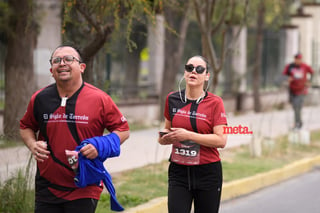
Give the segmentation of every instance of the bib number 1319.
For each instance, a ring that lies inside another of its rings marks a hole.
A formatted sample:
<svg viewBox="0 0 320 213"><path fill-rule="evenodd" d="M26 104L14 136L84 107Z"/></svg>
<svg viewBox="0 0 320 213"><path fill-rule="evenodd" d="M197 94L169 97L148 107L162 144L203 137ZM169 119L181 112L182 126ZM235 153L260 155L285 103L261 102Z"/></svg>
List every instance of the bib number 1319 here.
<svg viewBox="0 0 320 213"><path fill-rule="evenodd" d="M192 150L188 149L175 147L174 150L175 148L175 154L183 156L192 157L193 157L197 156L198 152L196 150Z"/></svg>
<svg viewBox="0 0 320 213"><path fill-rule="evenodd" d="M200 161L200 145L192 141L182 141L182 142L175 144L172 147L172 152L171 159L172 161L180 164L189 165L198 165Z"/></svg>

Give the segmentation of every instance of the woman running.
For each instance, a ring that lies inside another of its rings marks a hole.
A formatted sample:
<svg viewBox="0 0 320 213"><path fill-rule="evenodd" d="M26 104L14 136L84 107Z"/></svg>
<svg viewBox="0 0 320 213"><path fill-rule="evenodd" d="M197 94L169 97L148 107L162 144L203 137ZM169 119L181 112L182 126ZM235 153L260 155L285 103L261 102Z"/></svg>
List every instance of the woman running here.
<svg viewBox="0 0 320 213"><path fill-rule="evenodd" d="M222 183L222 168L219 155L217 148L225 148L227 137L224 133L224 129L227 124L225 111L222 99L204 89L205 83L209 81L208 62L203 56L194 56L190 58L185 66L184 77L180 80L179 87L179 91L168 94L166 101L164 116L165 116L165 126L163 131L159 135L159 143L163 145L172 145L172 149L168 174L168 209L169 213L190 213L193 201L195 213L214 213L219 211ZM180 84L184 78L186 82L186 89L180 90Z"/></svg>

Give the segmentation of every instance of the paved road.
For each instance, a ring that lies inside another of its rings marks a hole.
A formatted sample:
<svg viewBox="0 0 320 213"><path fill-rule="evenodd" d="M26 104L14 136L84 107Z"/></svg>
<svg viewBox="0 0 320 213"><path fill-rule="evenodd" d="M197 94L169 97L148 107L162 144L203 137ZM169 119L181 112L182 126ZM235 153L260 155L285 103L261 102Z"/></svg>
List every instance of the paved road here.
<svg viewBox="0 0 320 213"><path fill-rule="evenodd" d="M131 132L130 138L122 145L120 157L109 159L105 162L107 169L110 173L114 173L136 168L152 163L157 163L168 158L171 150L171 146L162 146L157 143L158 132L159 128L153 128L144 130ZM287 134L293 123L293 113L291 108L281 111L275 111L264 113L248 113L243 115L235 116L231 114L227 114L229 126L246 126L253 131L253 135L241 135L237 134L228 136L228 140L226 148L236 147L242 144L249 144L253 137L258 135L271 139L277 136ZM23 146L4 150L0 150L0 180L6 179L13 172L17 169L25 166L29 156L29 151ZM304 128L308 130L320 129L320 106L315 106L313 107L305 107L303 110L303 119L305 122Z"/></svg>
<svg viewBox="0 0 320 213"><path fill-rule="evenodd" d="M220 213L293 213L320 213L320 186L319 182L320 178L320 167L310 172L291 179L289 180L264 189L246 196L232 200L221 203Z"/></svg>

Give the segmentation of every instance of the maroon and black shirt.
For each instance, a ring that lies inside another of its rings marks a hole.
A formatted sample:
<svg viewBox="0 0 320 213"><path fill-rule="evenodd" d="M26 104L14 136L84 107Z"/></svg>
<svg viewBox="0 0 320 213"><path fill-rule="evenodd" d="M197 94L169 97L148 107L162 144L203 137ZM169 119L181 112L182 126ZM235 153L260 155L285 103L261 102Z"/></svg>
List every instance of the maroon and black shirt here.
<svg viewBox="0 0 320 213"><path fill-rule="evenodd" d="M291 93L295 95L307 94L307 84L306 86L307 79L307 75L308 73L313 74L314 71L313 71L311 67L304 63L302 63L299 65L294 63L290 63L284 68L283 75L291 76L292 78L292 80L289 85Z"/></svg>
<svg viewBox="0 0 320 213"><path fill-rule="evenodd" d="M80 89L71 97L67 99L65 103L59 95L57 89L56 84L52 84L36 92L31 98L26 112L24 116L20 121L20 129L30 128L35 132L39 132L38 139L46 141L50 152L49 158L42 163L37 162L36 187L36 200L41 201L56 203L66 200L72 200L84 198L90 198L99 199L102 190L102 186L92 185L82 188L78 188L74 183L75 172L70 168L66 157L65 150L73 150L85 139L97 136L102 136L106 128L110 132L116 130L121 131L125 131L129 130L128 123L115 104L112 100L111 97L101 90L87 83L83 83Z"/></svg>
<svg viewBox="0 0 320 213"><path fill-rule="evenodd" d="M227 121L224 107L222 99L208 91L202 101L198 102L194 100L187 100L185 104L180 98L185 96L185 90L181 91L181 96L179 92L173 92L168 95L166 101L166 105L164 115L167 120L171 121L171 126L174 128L182 128L202 134L213 134L213 128L218 125L227 125ZM200 165L220 161L220 157L217 148L208 147L200 145L192 141L184 141L173 144L170 160L173 162L184 165Z"/></svg>

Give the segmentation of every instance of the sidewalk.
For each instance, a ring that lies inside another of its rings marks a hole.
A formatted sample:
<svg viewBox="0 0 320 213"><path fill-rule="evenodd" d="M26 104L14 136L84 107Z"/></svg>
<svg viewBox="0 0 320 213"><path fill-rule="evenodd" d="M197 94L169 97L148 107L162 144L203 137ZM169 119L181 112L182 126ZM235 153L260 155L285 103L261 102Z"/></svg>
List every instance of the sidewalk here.
<svg viewBox="0 0 320 213"><path fill-rule="evenodd" d="M163 160L168 159L171 151L171 146L162 146L157 143L158 133L159 129L155 128L133 132L132 132L130 137L122 146L121 156L117 158L107 160L106 165L109 172L121 172L121 171L139 167L152 163L157 163ZM264 113L249 113L237 116L227 114L228 124L230 126L245 126L249 127L249 130L253 131L253 135L242 135L238 134L228 135L228 140L225 149L239 146L242 144L249 144L254 134L255 135L259 135L266 138L274 138L278 136L287 134L292 127L293 121L293 112L290 108L282 111L275 111ZM311 130L320 129L320 106L314 106L312 107L305 107L303 110L304 129Z"/></svg>
<svg viewBox="0 0 320 213"><path fill-rule="evenodd" d="M159 128L155 128L149 129L131 132L130 138L122 145L120 157L109 159L105 162L105 166L110 173L115 173L140 167L148 164L155 163L168 159L171 150L170 146L160 146L157 141ZM228 138L226 149L250 143L254 134L267 138L274 138L281 135L287 134L291 127L293 122L293 113L291 108L281 111L275 111L264 113L248 113L243 115L235 116L231 114L227 114L228 124L230 126L247 126L249 130L253 131L253 135L241 135L237 134L229 135ZM0 180L5 180L14 172L19 168L24 168L27 164L30 153L25 146L17 147L0 150ZM312 107L303 107L303 113L304 129L311 130L320 129L320 106L314 106Z"/></svg>

